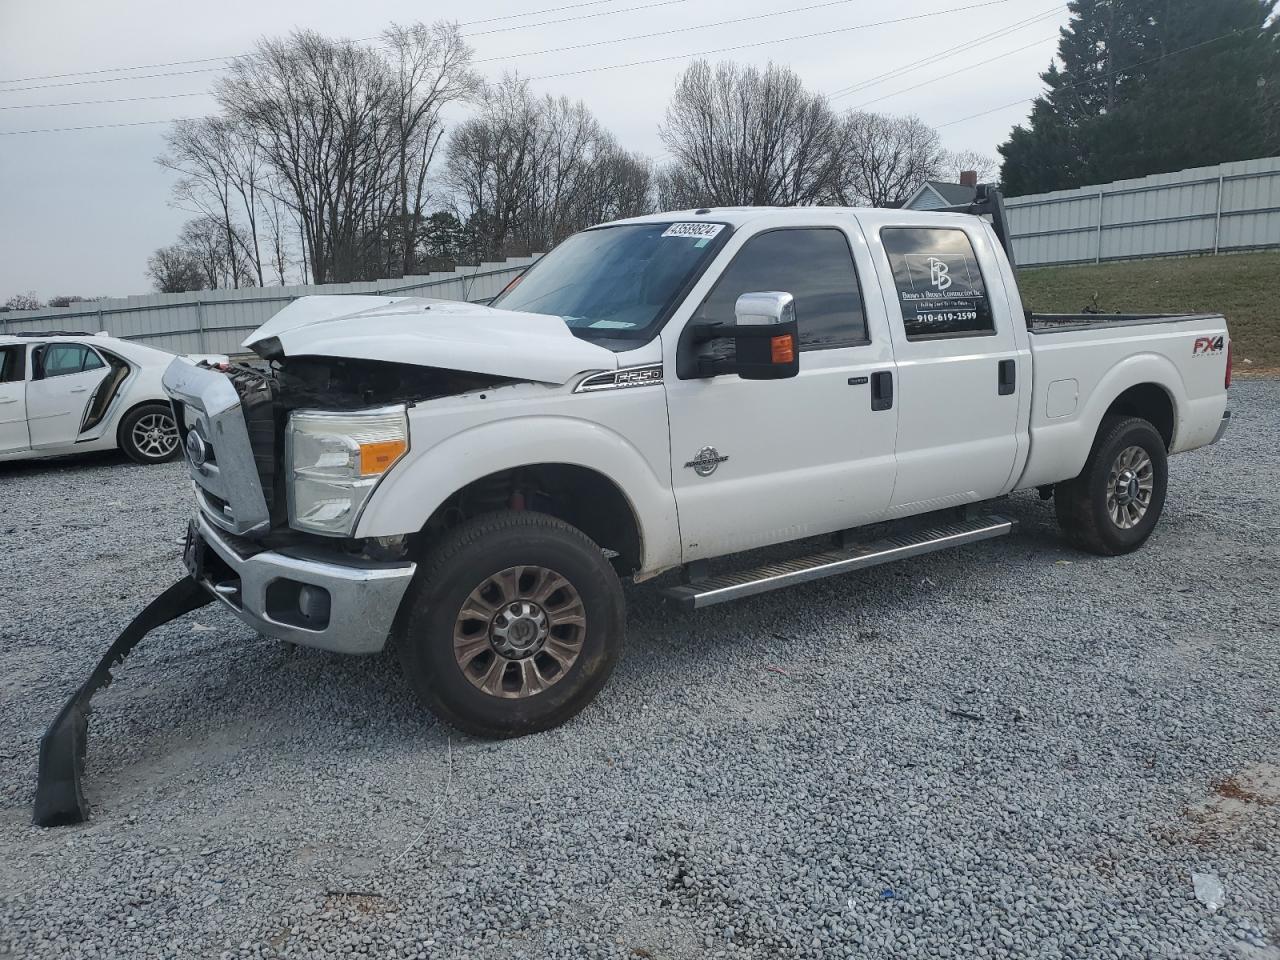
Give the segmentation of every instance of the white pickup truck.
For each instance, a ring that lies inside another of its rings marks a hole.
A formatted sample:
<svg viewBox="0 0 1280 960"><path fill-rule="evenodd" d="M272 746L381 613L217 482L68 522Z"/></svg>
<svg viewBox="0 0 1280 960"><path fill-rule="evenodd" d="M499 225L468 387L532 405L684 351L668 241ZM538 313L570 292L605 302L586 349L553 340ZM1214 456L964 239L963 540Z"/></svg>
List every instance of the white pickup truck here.
<svg viewBox="0 0 1280 960"><path fill-rule="evenodd" d="M466 731L499 738L549 728L577 713L602 688L622 650L625 618L620 576L642 581L681 568L667 594L692 608L1010 532L1014 524L991 512L991 501L1030 487L1052 496L1066 537L1083 549L1110 556L1140 547L1159 520L1166 493L1167 456L1215 442L1228 424L1229 338L1222 316L1037 316L1024 312L1005 243L999 195L986 190L970 213L826 208L730 208L653 215L592 228L565 240L487 306L399 297L310 297L285 308L245 342L270 364L216 369L175 362L165 376L199 503L185 557L194 580L259 632L296 643L358 654L394 646L415 689L438 716ZM753 569L710 575L704 562L749 549L834 534L818 551Z"/></svg>

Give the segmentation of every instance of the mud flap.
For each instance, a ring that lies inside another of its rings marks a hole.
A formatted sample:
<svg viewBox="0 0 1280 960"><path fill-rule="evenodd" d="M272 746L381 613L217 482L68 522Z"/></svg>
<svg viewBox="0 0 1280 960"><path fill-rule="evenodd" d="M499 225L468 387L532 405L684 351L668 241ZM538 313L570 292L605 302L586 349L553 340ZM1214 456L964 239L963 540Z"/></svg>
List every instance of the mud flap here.
<svg viewBox="0 0 1280 960"><path fill-rule="evenodd" d="M125 629L109 648L87 680L63 706L41 739L33 823L38 826L47 827L78 823L88 819L89 808L82 790L83 765L86 752L89 705L94 693L112 683L111 668L118 665L150 631L211 602L214 598L192 578L187 577L168 588L151 602Z"/></svg>

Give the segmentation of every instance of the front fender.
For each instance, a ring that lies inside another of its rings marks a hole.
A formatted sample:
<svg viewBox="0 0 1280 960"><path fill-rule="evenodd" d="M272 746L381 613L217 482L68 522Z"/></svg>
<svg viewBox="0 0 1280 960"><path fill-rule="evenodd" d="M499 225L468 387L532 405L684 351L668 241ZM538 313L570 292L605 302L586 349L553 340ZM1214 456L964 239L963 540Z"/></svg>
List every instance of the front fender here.
<svg viewBox="0 0 1280 960"><path fill-rule="evenodd" d="M668 477L660 475L639 449L619 433L597 423L573 417L540 415L502 419L470 427L434 444L393 469L376 488L355 531L357 537L395 536L418 531L449 496L468 484L496 472L537 464L558 463L584 467L606 476L621 490L631 507L641 534L642 573L651 573L680 564L680 542L674 497Z"/></svg>

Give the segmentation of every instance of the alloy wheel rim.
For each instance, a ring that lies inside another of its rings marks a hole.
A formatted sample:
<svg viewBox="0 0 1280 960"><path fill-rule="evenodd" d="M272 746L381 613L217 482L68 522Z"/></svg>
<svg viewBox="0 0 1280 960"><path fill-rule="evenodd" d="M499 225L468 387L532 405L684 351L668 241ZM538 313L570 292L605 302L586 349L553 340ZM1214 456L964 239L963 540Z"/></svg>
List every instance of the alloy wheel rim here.
<svg viewBox="0 0 1280 960"><path fill-rule="evenodd" d="M454 621L453 646L456 663L471 684L488 695L510 699L520 699L540 694L564 678L580 657L586 634L585 608L579 593L566 578L549 568L533 565L512 566L492 575L471 591Z"/></svg>
<svg viewBox="0 0 1280 960"><path fill-rule="evenodd" d="M1141 446L1130 446L1120 452L1113 463L1108 475L1106 501L1107 509L1113 523L1120 529L1131 529L1142 521L1150 506L1154 489L1154 466L1150 456Z"/></svg>
<svg viewBox="0 0 1280 960"><path fill-rule="evenodd" d="M131 435L134 446L146 456L160 458L171 454L178 448L179 436L174 419L166 414L152 413L141 416L132 428Z"/></svg>

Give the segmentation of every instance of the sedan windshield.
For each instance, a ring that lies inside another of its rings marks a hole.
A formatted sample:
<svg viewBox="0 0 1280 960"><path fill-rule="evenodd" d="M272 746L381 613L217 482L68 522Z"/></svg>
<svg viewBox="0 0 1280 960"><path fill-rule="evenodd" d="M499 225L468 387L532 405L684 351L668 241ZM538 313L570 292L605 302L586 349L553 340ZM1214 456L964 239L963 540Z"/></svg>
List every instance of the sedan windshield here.
<svg viewBox="0 0 1280 960"><path fill-rule="evenodd" d="M627 339L651 337L674 305L674 301L689 287L729 235L725 224L700 222L692 223L643 223L591 229L568 238L529 270L491 304L502 309L560 316L578 336Z"/></svg>

